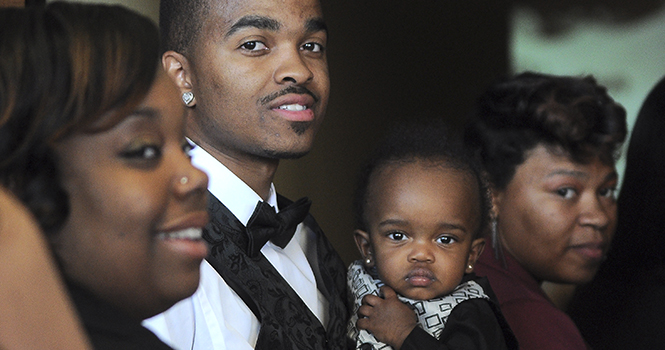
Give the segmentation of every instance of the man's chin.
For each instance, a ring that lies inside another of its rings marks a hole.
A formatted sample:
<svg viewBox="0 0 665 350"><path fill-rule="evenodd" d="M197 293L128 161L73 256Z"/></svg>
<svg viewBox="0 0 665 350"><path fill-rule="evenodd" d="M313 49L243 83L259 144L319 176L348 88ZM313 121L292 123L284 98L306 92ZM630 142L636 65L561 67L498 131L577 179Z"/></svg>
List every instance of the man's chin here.
<svg viewBox="0 0 665 350"><path fill-rule="evenodd" d="M313 122L292 122L290 126L293 131L299 136L301 136L306 132L313 126Z"/></svg>

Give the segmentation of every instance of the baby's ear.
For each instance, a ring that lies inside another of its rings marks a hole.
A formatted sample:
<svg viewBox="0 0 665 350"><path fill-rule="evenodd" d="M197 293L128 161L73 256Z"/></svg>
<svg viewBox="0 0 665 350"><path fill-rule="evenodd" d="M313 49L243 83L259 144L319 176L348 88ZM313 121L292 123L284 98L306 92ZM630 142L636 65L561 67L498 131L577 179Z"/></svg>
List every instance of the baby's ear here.
<svg viewBox="0 0 665 350"><path fill-rule="evenodd" d="M474 240L473 239L469 253L467 264L465 271L467 273L473 272L474 267L484 248L485 244L485 238L479 238Z"/></svg>
<svg viewBox="0 0 665 350"><path fill-rule="evenodd" d="M359 251L362 256L364 263L367 268L373 267L375 263L371 246L370 234L362 230L354 230L354 238L357 247Z"/></svg>

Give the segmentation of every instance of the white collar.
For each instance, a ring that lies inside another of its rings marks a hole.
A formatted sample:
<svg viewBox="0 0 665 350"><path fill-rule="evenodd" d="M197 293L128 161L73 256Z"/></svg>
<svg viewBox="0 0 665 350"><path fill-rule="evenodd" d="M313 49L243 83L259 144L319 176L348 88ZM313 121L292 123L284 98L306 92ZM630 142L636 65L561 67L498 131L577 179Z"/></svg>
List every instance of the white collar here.
<svg viewBox="0 0 665 350"><path fill-rule="evenodd" d="M194 166L207 173L209 178L208 190L233 213L243 225L246 225L255 209L256 204L263 199L243 181L230 170L201 147L196 145L190 152L191 161ZM267 202L269 204L277 209L277 199L274 184L271 183L269 195Z"/></svg>

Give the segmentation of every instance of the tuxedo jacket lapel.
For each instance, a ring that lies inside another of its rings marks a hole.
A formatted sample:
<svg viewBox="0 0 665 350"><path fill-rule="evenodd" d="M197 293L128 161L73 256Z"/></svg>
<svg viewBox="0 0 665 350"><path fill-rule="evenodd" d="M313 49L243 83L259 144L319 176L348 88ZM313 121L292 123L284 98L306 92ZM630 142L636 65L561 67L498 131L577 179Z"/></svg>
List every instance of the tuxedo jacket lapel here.
<svg viewBox="0 0 665 350"><path fill-rule="evenodd" d="M347 295L346 268L339 255L327 238L313 216L309 214L304 221L306 229L314 232L316 239L316 254L310 262L313 271L317 281L317 288L324 296L328 301L328 323L326 329L330 344L335 344L332 348L348 348L347 327L349 316L348 312L349 308ZM291 201L278 194L278 206L289 205Z"/></svg>
<svg viewBox="0 0 665 350"><path fill-rule="evenodd" d="M329 317L327 327L328 335L338 334L345 338L348 315L346 281L346 269L341 259L325 236L313 217L309 215L304 222L307 228L312 230L316 233L317 241L317 256L316 254L317 264L312 267L318 270L314 273L317 277L317 287L329 302L328 309L328 313Z"/></svg>
<svg viewBox="0 0 665 350"><path fill-rule="evenodd" d="M310 215L306 220L306 224L312 224L317 236L318 274L323 283L316 283L329 302L329 312L328 333L323 327L317 318L309 309L290 286L262 254L250 259L245 250L248 240L242 225L222 203L209 193L209 209L211 216L211 221L204 230L204 238L211 244L211 251L207 259L220 275L243 300L261 322L261 328L255 349L340 349L346 347L345 330L347 313L345 307L345 288L345 279L339 280L338 271L341 263L342 275L345 270L343 264Z"/></svg>

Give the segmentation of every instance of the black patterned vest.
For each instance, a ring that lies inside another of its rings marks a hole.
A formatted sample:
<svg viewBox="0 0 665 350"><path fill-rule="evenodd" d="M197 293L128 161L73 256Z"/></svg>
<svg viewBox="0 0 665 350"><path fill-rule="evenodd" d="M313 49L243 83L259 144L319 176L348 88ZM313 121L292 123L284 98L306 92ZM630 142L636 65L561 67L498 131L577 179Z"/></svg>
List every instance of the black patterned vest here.
<svg viewBox="0 0 665 350"><path fill-rule="evenodd" d="M211 216L211 221L204 230L204 237L211 245L210 253L207 259L225 281L242 299L258 319L261 324L258 338L255 349L278 350L346 349L348 340L346 336L346 325L348 321L348 313L346 305L346 289L345 266L310 214L304 221L306 228L316 233L316 264L312 264L312 269L316 278L318 288L329 302L327 330L268 260L261 254L255 258L250 258L245 251L249 240L243 226L238 220L225 206L209 193L209 202L208 209ZM291 203L285 198L278 195L278 204L280 208Z"/></svg>

